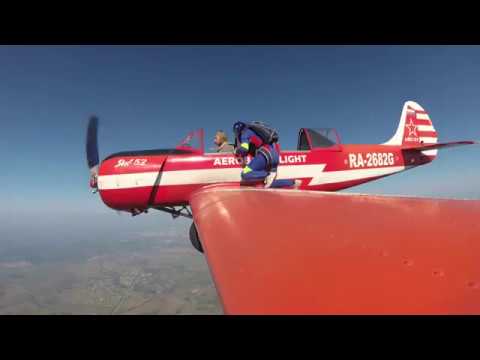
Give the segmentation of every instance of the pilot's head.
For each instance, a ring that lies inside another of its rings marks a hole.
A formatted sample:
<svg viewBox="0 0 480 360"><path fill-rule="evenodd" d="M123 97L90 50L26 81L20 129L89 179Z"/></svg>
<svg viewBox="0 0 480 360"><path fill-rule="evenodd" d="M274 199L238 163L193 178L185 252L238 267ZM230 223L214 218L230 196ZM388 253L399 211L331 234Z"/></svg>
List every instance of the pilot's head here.
<svg viewBox="0 0 480 360"><path fill-rule="evenodd" d="M225 132L221 130L218 130L215 135L214 140L215 145L220 146L229 140Z"/></svg>

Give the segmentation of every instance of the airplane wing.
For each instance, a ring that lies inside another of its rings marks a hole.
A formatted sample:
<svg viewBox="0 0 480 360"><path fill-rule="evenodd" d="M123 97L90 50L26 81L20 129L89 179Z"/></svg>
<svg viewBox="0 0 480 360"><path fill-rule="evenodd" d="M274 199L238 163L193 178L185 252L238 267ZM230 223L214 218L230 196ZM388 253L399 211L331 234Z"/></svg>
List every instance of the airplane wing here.
<svg viewBox="0 0 480 360"><path fill-rule="evenodd" d="M430 150L446 148L459 146L475 144L478 144L478 142L472 141L459 141L455 142L439 143L419 146L412 146L410 147L406 146L402 149L407 150L419 150L421 151L426 150Z"/></svg>
<svg viewBox="0 0 480 360"><path fill-rule="evenodd" d="M480 200L452 200L271 189L213 187L197 192L191 200L193 215L213 279L226 314L480 314Z"/></svg>

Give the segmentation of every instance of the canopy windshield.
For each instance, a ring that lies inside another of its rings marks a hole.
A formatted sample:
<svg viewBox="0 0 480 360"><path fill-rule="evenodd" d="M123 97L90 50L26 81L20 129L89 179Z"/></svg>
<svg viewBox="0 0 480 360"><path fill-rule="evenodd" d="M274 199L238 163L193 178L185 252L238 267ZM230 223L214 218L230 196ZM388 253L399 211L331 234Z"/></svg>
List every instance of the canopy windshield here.
<svg viewBox="0 0 480 360"><path fill-rule="evenodd" d="M323 148L328 149L332 148L337 148L340 144L340 140L338 134L335 129L331 128L314 129L310 128L302 128L299 133L298 144L297 150L309 150Z"/></svg>
<svg viewBox="0 0 480 360"><path fill-rule="evenodd" d="M204 154L204 133L203 129L199 129L189 133L175 148L181 150L186 150L194 152Z"/></svg>

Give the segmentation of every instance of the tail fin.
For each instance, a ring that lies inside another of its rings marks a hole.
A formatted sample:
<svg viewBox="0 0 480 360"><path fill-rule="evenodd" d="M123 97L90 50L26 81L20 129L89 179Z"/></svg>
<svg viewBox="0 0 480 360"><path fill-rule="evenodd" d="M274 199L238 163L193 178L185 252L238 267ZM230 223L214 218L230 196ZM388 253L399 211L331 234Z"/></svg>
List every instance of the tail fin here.
<svg viewBox="0 0 480 360"><path fill-rule="evenodd" d="M397 131L393 137L382 145L411 146L420 146L436 144L438 139L438 135L428 114L420 105L412 101L407 101L404 105ZM438 151L437 149L422 151L425 155L432 156L436 156Z"/></svg>

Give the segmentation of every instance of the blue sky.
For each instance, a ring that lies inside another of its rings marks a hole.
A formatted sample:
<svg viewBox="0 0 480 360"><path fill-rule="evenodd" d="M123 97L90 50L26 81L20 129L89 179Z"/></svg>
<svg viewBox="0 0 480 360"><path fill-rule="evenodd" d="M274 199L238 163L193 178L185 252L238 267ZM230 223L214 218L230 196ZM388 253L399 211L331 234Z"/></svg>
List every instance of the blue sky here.
<svg viewBox="0 0 480 360"><path fill-rule="evenodd" d="M100 119L99 142L101 159L116 151L174 146L188 131L201 127L205 128L208 147L217 128L229 129L236 120L262 119L279 129L283 148L294 148L299 127L336 127L344 143L380 143L389 139L396 129L404 100L418 101L429 113L442 141L469 139L480 139L480 46L4 46L0 46L0 152L3 163L0 179L0 198L4 206L0 212L7 225L44 223L53 216L55 223L81 227L87 221L92 231L108 217L109 226L156 229L160 231L158 224L170 227L171 220L167 214L149 215L142 221L119 216L104 207L100 199L89 193L84 146L87 117L94 112ZM480 199L479 145L442 151L433 164L351 189L355 192L470 198Z"/></svg>

